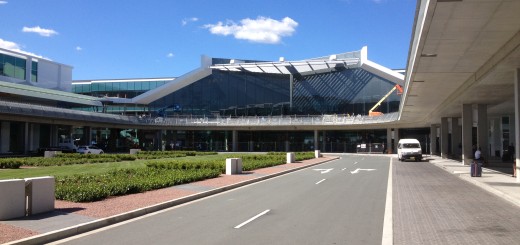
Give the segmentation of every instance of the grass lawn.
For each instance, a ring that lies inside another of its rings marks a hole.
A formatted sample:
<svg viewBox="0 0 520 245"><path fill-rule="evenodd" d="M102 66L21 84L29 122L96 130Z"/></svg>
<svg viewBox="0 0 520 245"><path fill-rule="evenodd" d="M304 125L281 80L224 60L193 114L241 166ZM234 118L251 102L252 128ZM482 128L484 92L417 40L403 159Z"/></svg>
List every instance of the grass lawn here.
<svg viewBox="0 0 520 245"><path fill-rule="evenodd" d="M104 163L82 164L61 166L39 167L35 167L15 169L0 169L0 180L9 179L16 179L47 176L64 176L76 174L95 174L107 172L118 169L139 168L146 168L145 161L158 161L171 159L173 158L164 158L166 159L142 160L118 162ZM224 162L226 157L225 155L209 155L205 156L194 156L175 158L176 159L180 159L192 161L196 161L214 159L223 159Z"/></svg>

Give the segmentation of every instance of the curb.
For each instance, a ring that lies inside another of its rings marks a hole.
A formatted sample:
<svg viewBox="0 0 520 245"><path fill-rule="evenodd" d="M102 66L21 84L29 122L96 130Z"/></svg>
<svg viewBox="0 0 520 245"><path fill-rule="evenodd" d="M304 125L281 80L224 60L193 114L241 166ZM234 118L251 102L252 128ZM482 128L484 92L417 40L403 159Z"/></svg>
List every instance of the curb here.
<svg viewBox="0 0 520 245"><path fill-rule="evenodd" d="M179 198L150 206L134 210L120 214L65 228L18 240L6 243L4 245L23 244L31 245L34 244L42 244L51 242L77 235L97 229L125 221L149 214L196 200L251 184L279 176L324 163L339 159L339 157L335 157L330 159L315 163L267 175L225 186ZM298 163L289 163L293 165Z"/></svg>

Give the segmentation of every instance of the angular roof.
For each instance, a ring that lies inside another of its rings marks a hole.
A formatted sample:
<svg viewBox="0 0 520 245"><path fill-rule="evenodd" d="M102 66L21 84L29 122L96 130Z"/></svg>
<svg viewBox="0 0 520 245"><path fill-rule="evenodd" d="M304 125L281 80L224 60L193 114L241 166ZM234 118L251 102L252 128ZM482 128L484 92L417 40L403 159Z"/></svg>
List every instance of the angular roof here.
<svg viewBox="0 0 520 245"><path fill-rule="evenodd" d="M102 106L100 98L89 96L49 89L41 88L33 86L23 85L1 81L0 82L0 92L5 93L43 99L58 101L66 102L85 105L92 106Z"/></svg>

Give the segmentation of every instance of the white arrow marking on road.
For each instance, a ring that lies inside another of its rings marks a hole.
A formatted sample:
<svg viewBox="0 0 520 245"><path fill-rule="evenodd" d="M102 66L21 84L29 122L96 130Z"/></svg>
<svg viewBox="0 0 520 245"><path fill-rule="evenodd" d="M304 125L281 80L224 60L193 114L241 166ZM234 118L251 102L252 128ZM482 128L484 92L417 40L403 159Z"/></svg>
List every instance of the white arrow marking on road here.
<svg viewBox="0 0 520 245"><path fill-rule="evenodd" d="M359 172L360 171L374 171L377 169L363 169L357 168L357 169L353 171L349 171L352 173L350 174L355 174Z"/></svg>
<svg viewBox="0 0 520 245"><path fill-rule="evenodd" d="M321 171L321 174L327 173L333 170L333 168L329 169L315 169L313 170L320 171Z"/></svg>
<svg viewBox="0 0 520 245"><path fill-rule="evenodd" d="M238 229L250 222L254 220L263 215L264 215L270 211L269 209L262 212L263 213L258 214L255 216L246 221L235 227L233 228Z"/></svg>
<svg viewBox="0 0 520 245"><path fill-rule="evenodd" d="M317 185L326 180L327 179L323 179L319 181L315 184Z"/></svg>

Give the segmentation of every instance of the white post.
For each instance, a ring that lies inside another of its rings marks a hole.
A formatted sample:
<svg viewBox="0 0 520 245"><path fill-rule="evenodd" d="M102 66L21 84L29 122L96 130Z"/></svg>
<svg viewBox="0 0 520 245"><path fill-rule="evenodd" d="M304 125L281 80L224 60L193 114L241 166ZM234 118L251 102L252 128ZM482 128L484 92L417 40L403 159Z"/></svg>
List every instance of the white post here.
<svg viewBox="0 0 520 245"><path fill-rule="evenodd" d="M28 215L32 215L46 212L53 211L55 207L55 181L54 177L50 176L45 176L47 177L28 178L25 179L25 185L26 195L28 198L28 206L27 204Z"/></svg>
<svg viewBox="0 0 520 245"><path fill-rule="evenodd" d="M26 210L25 185L25 181L21 179L12 179L8 180L0 180L0 220L6 220L15 218L24 217Z"/></svg>
<svg viewBox="0 0 520 245"><path fill-rule="evenodd" d="M288 152L286 155L286 163L291 163L295 162L295 153L291 152Z"/></svg>

